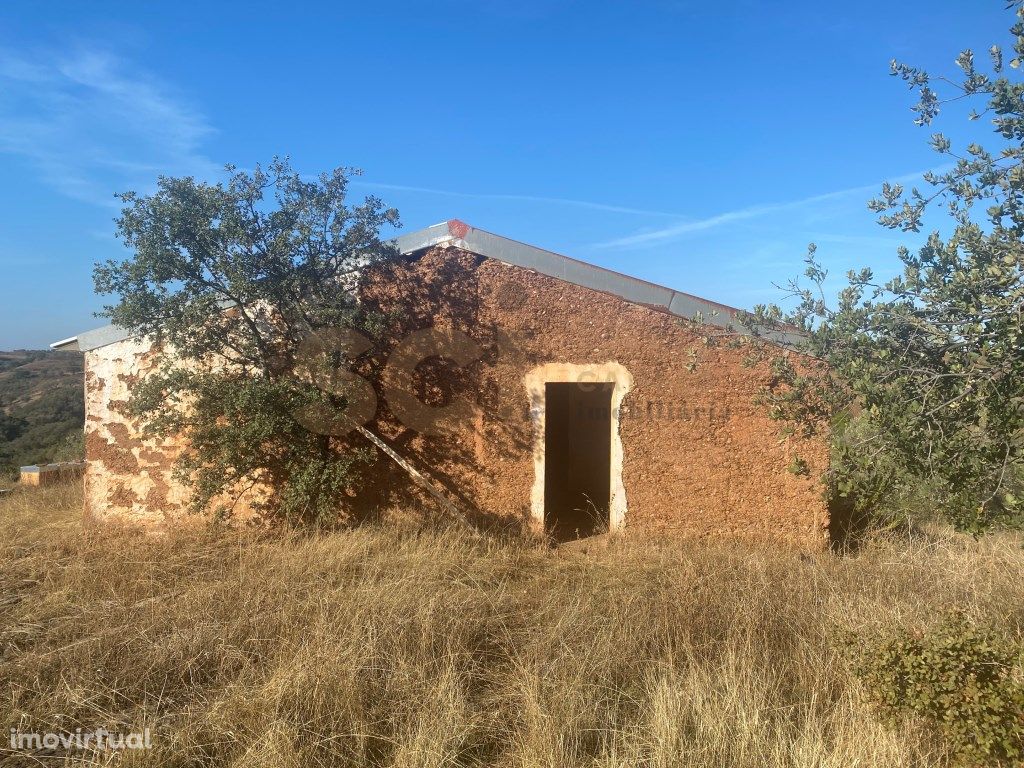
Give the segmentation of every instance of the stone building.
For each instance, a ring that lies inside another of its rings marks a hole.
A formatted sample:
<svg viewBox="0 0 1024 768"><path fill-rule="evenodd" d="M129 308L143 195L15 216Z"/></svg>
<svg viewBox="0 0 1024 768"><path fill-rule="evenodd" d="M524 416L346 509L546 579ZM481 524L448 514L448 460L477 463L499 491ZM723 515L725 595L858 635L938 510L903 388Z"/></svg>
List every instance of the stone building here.
<svg viewBox="0 0 1024 768"><path fill-rule="evenodd" d="M407 467L422 471L459 506L496 521L516 521L563 538L610 531L768 538L815 550L827 546L829 515L819 479L829 460L824 440L782 435L781 428L754 399L769 377L766 363L749 365L749 347L736 341L735 309L504 238L454 220L398 238L402 261L373 269L363 282L360 300L397 318L391 337L370 353L389 362L372 382L378 401L369 427L406 465L405 469L382 451L353 489L351 513L419 499ZM153 356L145 342L109 325L54 344L54 348L81 350L86 358L86 517L160 523L182 516L189 492L170 475L178 446L148 437L123 413L133 385L145 374Z"/></svg>

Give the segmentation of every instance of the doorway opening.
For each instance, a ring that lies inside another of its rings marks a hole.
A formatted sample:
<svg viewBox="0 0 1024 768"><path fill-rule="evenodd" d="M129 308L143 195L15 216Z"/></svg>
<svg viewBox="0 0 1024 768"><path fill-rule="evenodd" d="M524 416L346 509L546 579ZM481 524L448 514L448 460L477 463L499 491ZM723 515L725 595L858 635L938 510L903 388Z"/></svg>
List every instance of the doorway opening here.
<svg viewBox="0 0 1024 768"><path fill-rule="evenodd" d="M613 383L545 382L544 464L544 529L559 541L585 537L609 531L610 525L612 412Z"/></svg>

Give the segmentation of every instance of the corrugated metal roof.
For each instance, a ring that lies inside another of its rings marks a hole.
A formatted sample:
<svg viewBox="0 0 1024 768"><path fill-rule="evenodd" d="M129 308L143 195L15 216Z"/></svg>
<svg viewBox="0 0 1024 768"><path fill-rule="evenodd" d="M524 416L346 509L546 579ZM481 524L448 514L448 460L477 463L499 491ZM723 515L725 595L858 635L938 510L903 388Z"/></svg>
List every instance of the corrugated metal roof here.
<svg viewBox="0 0 1024 768"><path fill-rule="evenodd" d="M632 303L644 305L687 319L697 319L706 324L743 331L737 320L738 309L639 279L523 243L473 227L455 218L399 237L396 241L400 252L409 255L437 246L448 245L584 287L614 295ZM55 349L75 349L87 351L129 338L131 334L123 328L108 325L50 345ZM777 333L770 338L777 343L789 345L799 340L799 333Z"/></svg>

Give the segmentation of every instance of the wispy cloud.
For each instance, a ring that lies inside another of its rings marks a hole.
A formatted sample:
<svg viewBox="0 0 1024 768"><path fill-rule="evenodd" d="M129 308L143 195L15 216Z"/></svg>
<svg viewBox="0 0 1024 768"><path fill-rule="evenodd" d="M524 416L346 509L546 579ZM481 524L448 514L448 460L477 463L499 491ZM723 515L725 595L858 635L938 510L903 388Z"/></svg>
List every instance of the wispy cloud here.
<svg viewBox="0 0 1024 768"><path fill-rule="evenodd" d="M853 187L786 202L754 205L704 218L679 222L665 227L618 238L595 244L594 248L620 248L656 245L674 240L690 234L716 228L727 224L754 219L767 215L810 207L814 205L855 195L866 195L879 191L881 182L875 184ZM894 183L906 183L920 179L925 171L920 171L889 180Z"/></svg>
<svg viewBox="0 0 1024 768"><path fill-rule="evenodd" d="M47 256L26 255L22 253L9 253L4 250L0 250L0 268L4 269L30 267L37 267L54 263L54 258Z"/></svg>
<svg viewBox="0 0 1024 768"><path fill-rule="evenodd" d="M554 197L514 194L490 193L473 193L414 186L374 182L359 180L351 182L353 186L360 186L368 188L419 193L468 199L478 199L520 201L536 203L571 206L600 211L642 216L680 218L680 214L657 210L643 209L596 202Z"/></svg>
<svg viewBox="0 0 1024 768"><path fill-rule="evenodd" d="M29 160L43 181L67 196L98 205L114 206L113 192L149 185L157 173L209 175L218 169L201 152L201 144L213 131L202 114L174 95L171 89L129 62L99 49L81 49L66 55L42 52L35 55L0 53L0 151Z"/></svg>

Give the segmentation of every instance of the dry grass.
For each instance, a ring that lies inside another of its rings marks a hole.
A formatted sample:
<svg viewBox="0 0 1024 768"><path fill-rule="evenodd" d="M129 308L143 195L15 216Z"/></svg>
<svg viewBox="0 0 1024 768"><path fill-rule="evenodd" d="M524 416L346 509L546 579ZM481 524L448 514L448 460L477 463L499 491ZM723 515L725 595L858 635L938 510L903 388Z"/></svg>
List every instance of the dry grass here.
<svg viewBox="0 0 1024 768"><path fill-rule="evenodd" d="M945 765L941 749L911 725L896 732L881 725L851 678L837 641L842 632L896 624L924 626L955 605L1018 636L1024 623L1024 556L1018 539L998 536L978 544L952 535L875 543L853 557L801 557L798 553L746 546L619 541L591 551L555 550L520 541L472 540L456 531L367 528L330 535L278 538L198 530L161 538L111 530L82 534L74 518L80 496L70 488L22 492L0 502L0 686L4 727L30 731L152 728L155 749L85 758L120 765L343 766L844 766ZM12 753L0 741L0 763L42 764Z"/></svg>

